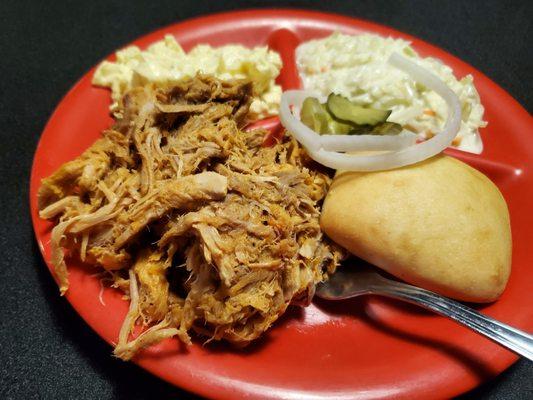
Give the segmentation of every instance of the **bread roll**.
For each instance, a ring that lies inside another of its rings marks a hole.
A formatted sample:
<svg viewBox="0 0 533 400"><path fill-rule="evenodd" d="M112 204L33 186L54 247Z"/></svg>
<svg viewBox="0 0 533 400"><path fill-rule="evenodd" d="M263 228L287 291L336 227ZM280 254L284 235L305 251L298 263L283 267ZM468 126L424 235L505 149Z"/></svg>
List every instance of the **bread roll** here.
<svg viewBox="0 0 533 400"><path fill-rule="evenodd" d="M477 302L489 302L498 298L505 288L510 273L511 257L511 236L509 215L506 203L498 189L484 174L453 158L440 155L420 163L395 170L365 173L351 172L338 172L324 203L320 225L329 237L355 255L381 268L405 281L459 300Z"/></svg>

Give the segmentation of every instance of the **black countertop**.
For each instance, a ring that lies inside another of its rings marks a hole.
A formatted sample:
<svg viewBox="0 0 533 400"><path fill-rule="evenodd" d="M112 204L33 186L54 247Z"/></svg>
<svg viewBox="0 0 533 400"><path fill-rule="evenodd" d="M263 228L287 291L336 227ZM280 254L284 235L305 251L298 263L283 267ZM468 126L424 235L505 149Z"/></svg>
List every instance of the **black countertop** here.
<svg viewBox="0 0 533 400"><path fill-rule="evenodd" d="M42 260L34 240L28 209L28 183L33 154L41 132L50 114L72 84L103 57L139 36L166 25L198 15L241 8L268 7L310 8L331 11L375 21L419 37L452 53L482 71L505 89L529 111L533 109L533 34L532 30L533 2L483 1L361 1L339 2L309 1L272 2L266 1L185 1L167 0L141 5L142 1L34 2L6 0L0 3L0 196L1 200L0 251L0 399L113 399L184 398L193 397L163 382L131 364L125 363L111 357L111 350L81 319L64 299L59 297L57 289ZM514 399L533 398L533 364L521 360L494 380L467 394L463 398Z"/></svg>

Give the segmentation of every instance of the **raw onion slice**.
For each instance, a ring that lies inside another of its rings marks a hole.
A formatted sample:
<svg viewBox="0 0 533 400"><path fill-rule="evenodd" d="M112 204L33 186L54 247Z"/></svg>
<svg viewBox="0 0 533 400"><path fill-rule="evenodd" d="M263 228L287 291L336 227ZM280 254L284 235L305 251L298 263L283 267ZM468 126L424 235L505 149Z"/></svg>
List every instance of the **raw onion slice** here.
<svg viewBox="0 0 533 400"><path fill-rule="evenodd" d="M353 151L361 151L366 150L370 151L375 150L396 150L410 146L416 143L417 135L411 132L405 130L396 135L376 135L366 134L353 136L349 135L321 135L320 140L323 149L331 151L340 151L344 152Z"/></svg>
<svg viewBox="0 0 533 400"><path fill-rule="evenodd" d="M414 80L439 94L449 106L448 115L443 130L427 141L409 146L400 150L372 155L353 155L340 153L336 151L379 150L394 150L390 141L386 141L387 145L392 147L377 147L371 147L365 136L370 135L330 138L324 139L292 115L289 105L294 105L303 102L303 96L309 96L306 92L301 93L287 92L282 95L280 110L280 118L283 125L307 150L310 156L316 161L330 168L357 171L371 171L392 169L420 162L441 152L450 145L460 129L461 117L461 108L459 100L453 91L448 88L440 79L428 71L396 53L389 58L388 62L405 72ZM377 136L373 139L389 139L394 138ZM328 148L323 144L328 140Z"/></svg>

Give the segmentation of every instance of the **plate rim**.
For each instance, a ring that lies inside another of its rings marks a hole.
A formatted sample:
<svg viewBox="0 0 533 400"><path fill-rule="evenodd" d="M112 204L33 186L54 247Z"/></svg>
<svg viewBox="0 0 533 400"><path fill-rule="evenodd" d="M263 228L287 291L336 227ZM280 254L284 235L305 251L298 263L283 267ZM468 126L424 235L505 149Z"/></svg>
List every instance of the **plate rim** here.
<svg viewBox="0 0 533 400"><path fill-rule="evenodd" d="M287 18L327 19L327 22L353 26L369 32L379 32L384 30L395 36L424 45L430 52L445 53L463 68L476 73L476 78L481 77L490 90L504 96L512 103L512 107L531 117L525 108L508 92L478 69L459 58L453 53L417 37L386 25L355 17L334 13L295 8L249 8L201 15L172 23L140 35L130 42L118 47L115 51L129 45L152 38L161 37L166 33L170 33L178 27L182 29L188 26L203 25L211 21L217 21L221 19L248 18L256 18L261 17L273 20ZM59 100L41 132L32 160L29 195L30 211L35 240L39 243L38 233L35 228L38 217L34 212L33 205L33 198L37 191L37 173L35 167L37 155L43 143L43 136L50 128L62 103L72 94L95 69L100 62L113 57L114 52L101 59L84 73ZM222 389L217 386L211 387L204 382L203 387L198 387L193 380L189 380L184 376L170 378L160 371L155 370L142 359L132 359L134 363L169 383L196 394L211 397L212 393L209 389L216 389L223 398L229 398L240 393L231 386ZM506 352L497 359L492 361L493 365L499 374L519 359L516 355ZM450 390L447 394L455 396L475 388L477 384L463 386L456 386L456 390ZM43 248L39 245L39 249L44 262L50 271L54 279L56 279L46 258ZM83 317L85 323L106 342L111 342L103 336ZM67 293L67 299L78 315L82 315ZM254 396L258 393L249 392ZM287 389L287 394L293 392ZM297 392L303 394L312 392ZM260 386L266 388L269 386Z"/></svg>

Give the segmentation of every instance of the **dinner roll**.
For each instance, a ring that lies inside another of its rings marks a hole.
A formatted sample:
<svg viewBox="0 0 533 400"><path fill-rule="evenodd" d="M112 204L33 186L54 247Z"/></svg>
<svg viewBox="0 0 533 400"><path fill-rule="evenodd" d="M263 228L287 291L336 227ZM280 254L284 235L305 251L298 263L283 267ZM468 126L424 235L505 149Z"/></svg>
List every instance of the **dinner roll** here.
<svg viewBox="0 0 533 400"><path fill-rule="evenodd" d="M447 156L439 155L419 163L394 170L365 173L355 172L338 172L323 205L321 220L322 229L332 239L355 255L381 268L405 281L459 300L477 302L489 302L498 298L504 290L510 273L511 259L511 236L509 215L506 203L498 188L483 174L462 162Z"/></svg>

